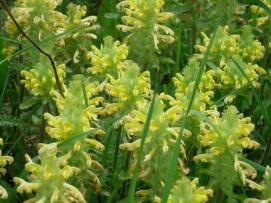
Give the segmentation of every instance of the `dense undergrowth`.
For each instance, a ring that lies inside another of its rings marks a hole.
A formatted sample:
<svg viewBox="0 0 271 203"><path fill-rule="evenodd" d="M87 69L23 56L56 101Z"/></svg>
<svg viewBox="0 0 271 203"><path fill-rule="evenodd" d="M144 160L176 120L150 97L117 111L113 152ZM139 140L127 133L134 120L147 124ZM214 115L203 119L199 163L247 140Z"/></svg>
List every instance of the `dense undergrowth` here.
<svg viewBox="0 0 271 203"><path fill-rule="evenodd" d="M36 202L40 203L99 202L140 202L185 203L226 202L266 203L271 202L271 117L271 92L270 58L271 0L238 1L234 0L108 0L98 1L76 0L26 0L8 1L0 0L0 112L0 141L1 145L0 158L0 202Z"/></svg>

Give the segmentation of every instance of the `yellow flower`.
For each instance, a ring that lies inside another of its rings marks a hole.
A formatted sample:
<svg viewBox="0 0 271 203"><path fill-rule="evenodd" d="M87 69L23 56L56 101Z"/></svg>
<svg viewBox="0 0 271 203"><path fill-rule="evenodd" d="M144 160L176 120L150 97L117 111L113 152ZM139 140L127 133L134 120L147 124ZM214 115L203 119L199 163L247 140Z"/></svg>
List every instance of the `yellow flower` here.
<svg viewBox="0 0 271 203"><path fill-rule="evenodd" d="M88 57L91 59L91 65L93 65L86 70L93 75L102 77L103 81L105 78L106 74L109 74L114 77L118 76L118 72L124 69L125 63L125 61L128 55L128 48L126 44L122 44L118 41L114 42L112 37L109 36L104 38L104 43L101 47L100 49L99 49L94 46L92 46L92 51L88 53Z"/></svg>
<svg viewBox="0 0 271 203"><path fill-rule="evenodd" d="M197 187L199 180L200 179L196 178L191 181L188 178L184 177L181 180L177 181L171 192L170 196L169 197L168 203L189 203L187 202L196 203L203 203L207 202L209 197L213 195L213 191L210 189L205 189L205 187Z"/></svg>
<svg viewBox="0 0 271 203"><path fill-rule="evenodd" d="M43 0L45 1L37 0L17 0L15 6L11 11L16 20L24 31L28 33L34 41L42 41L45 37L49 35L58 33L60 27L61 29L66 22L66 16L59 12L55 11L56 7L62 3L62 0ZM5 27L8 34L13 35L15 38L22 39L21 33L17 29L15 25L12 20L8 17Z"/></svg>
<svg viewBox="0 0 271 203"><path fill-rule="evenodd" d="M58 92L54 91L53 93L55 97L56 104L58 109L59 115L55 116L48 113L43 114L46 120L47 120L49 125L46 129L47 133L51 136L59 140L66 140L71 138L74 136L79 135L83 133L92 129L90 122L91 120L94 124L97 119L97 114L100 110L95 106L104 100L100 97L91 98L98 93L97 88L97 83L90 83L86 81L84 77L78 75L69 83L69 88L65 88L64 97L61 96Z"/></svg>
<svg viewBox="0 0 271 203"><path fill-rule="evenodd" d="M4 167L9 164L10 164L14 161L13 157L9 156L4 156L3 157L2 152L0 149L0 175L3 174L3 176L6 172L6 169ZM0 198L2 199L6 199L8 198L8 194L4 187L3 188L0 184ZM3 139L1 137L0 139L0 145L4 144L3 143Z"/></svg>
<svg viewBox="0 0 271 203"><path fill-rule="evenodd" d="M163 176L166 174L157 174L156 161L160 161L160 171L165 171L167 167L167 159L170 155L173 147L179 134L179 128L171 126L171 121L168 119L166 107L163 99L164 95L159 95L161 96L156 96L154 108L147 137L144 143L142 163L139 169L139 177L145 182L154 187L154 185L163 181L165 177ZM146 100L147 101L138 104L135 109L121 119L121 123L129 137L129 138L133 137L134 142L124 143L120 144L120 149L134 152L132 153L134 158L130 168L130 172L133 173L134 169L138 160L139 149L141 141L141 137L144 126L150 106L150 102ZM185 158L184 142L180 146L180 152ZM178 170L184 170L181 166ZM156 189L159 186L155 185ZM159 187L163 187L160 184Z"/></svg>
<svg viewBox="0 0 271 203"><path fill-rule="evenodd" d="M201 134L199 137L200 142L205 146L209 147L210 151L209 153L215 156L219 154L224 152L225 150L229 150L233 152L233 153L237 153L241 152L243 148L255 148L259 147L259 144L249 138L250 133L254 130L254 125L250 121L249 117L244 118L242 114L238 114L238 110L233 106L229 106L223 113L221 117L214 116L211 120L215 127L216 128L210 127L206 127L201 129ZM198 160L199 155L194 158Z"/></svg>
<svg viewBox="0 0 271 203"><path fill-rule="evenodd" d="M151 0L147 1L143 0L123 0L116 6L126 14L122 18L123 25L118 25L117 28L124 32L131 32L130 38L135 32L142 30L146 30L153 39L153 43L158 50L158 46L161 42L167 44L174 42L174 33L171 29L166 26L162 25L163 23L167 21L174 16L173 13L167 12L161 12L164 4L164 0Z"/></svg>
<svg viewBox="0 0 271 203"><path fill-rule="evenodd" d="M119 72L119 76L116 80L110 75L108 73L109 82L105 86L105 90L108 94L108 95L112 96L112 100L110 103L106 103L102 114L107 114L112 113L118 111L125 111L134 107L136 104L149 97L151 93L150 76L150 72L146 71L140 74L140 70L137 64L131 62L127 62L124 70ZM112 107L116 107L113 112Z"/></svg>
<svg viewBox="0 0 271 203"><path fill-rule="evenodd" d="M238 88L242 87L247 84L247 80L245 76L241 73L239 69L232 59L236 60L243 69L245 73L252 82L257 88L261 84L258 82L260 75L264 74L265 70L256 64L255 62L263 57L265 49L263 45L257 40L255 38L251 31L251 28L247 26L243 26L241 35L230 34L228 25L224 27L219 27L209 56L209 61L215 65L216 69L212 70L213 77L216 81L217 79L216 86L222 88ZM209 37L202 33L204 45L196 45L196 48L200 51L199 58L202 58L205 52L210 41Z"/></svg>
<svg viewBox="0 0 271 203"><path fill-rule="evenodd" d="M71 152L61 157L57 157L57 143L52 143L47 145L43 144L39 150L39 157L40 163L35 163L27 154L26 157L27 162L26 166L26 170L30 172L29 182L28 182L21 178L17 177L14 178L14 182L19 185L17 188L17 192L22 194L23 192L30 193L36 192L35 196L27 201L39 202L69 202L69 200L74 199L81 203L85 203L86 202L83 196L80 191L71 185L67 182L70 177L80 172L80 169L72 166L68 166L67 162L71 157Z"/></svg>
<svg viewBox="0 0 271 203"><path fill-rule="evenodd" d="M43 96L47 97L54 89L56 84L56 80L50 63L47 58L41 57L40 56L40 61L33 67L35 68L28 70L30 71L23 70L22 69L21 74L23 78L21 81L22 84L24 84L26 88L30 90L33 95L38 96ZM65 76L65 68L66 68L64 64L61 64L57 66L57 73L59 78L59 82L63 85L63 80Z"/></svg>

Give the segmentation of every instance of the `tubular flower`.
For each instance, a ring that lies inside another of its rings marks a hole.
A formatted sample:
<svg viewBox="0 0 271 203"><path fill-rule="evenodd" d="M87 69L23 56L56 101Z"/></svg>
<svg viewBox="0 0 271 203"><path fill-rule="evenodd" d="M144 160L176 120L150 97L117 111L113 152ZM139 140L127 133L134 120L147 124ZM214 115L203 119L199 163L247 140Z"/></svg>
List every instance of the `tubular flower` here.
<svg viewBox="0 0 271 203"><path fill-rule="evenodd" d="M140 74L140 70L137 64L132 62L127 63L127 67L124 71L120 71L120 75L118 79L114 79L111 75L108 74L109 80L110 80L106 85L105 89L108 94L113 97L113 102L105 104L105 108L103 111L104 113L109 114L115 112L116 110L120 110L124 111L124 110L133 108L135 104L149 97L151 93L150 76L148 70Z"/></svg>
<svg viewBox="0 0 271 203"><path fill-rule="evenodd" d="M22 0L17 0L14 7L11 12L21 27L34 42L47 42L40 44L41 48L51 55L53 59L61 62L65 61L67 62L72 59L73 63L81 63L81 65L85 65L87 61L87 53L92 43L92 39L96 39L96 35L92 33L100 27L96 24L97 16L86 16L87 7L70 3L67 7L66 15L56 10L62 4L62 0ZM23 37L14 24L12 20L8 17L5 26L7 33L20 41L26 43L30 43ZM7 43L6 52L11 52L15 50L14 46ZM31 52L30 56L35 62L36 52ZM53 37L56 40L47 40Z"/></svg>
<svg viewBox="0 0 271 203"><path fill-rule="evenodd" d="M62 0L17 0L14 7L11 11L13 15L17 21L24 31L28 33L34 41L40 41L49 35L55 34L59 32L59 28L62 28L66 21L66 17L61 12L55 11L56 7L62 3ZM6 24L6 30L11 36L15 36L20 38L22 37L12 20L8 17Z"/></svg>
<svg viewBox="0 0 271 203"><path fill-rule="evenodd" d="M78 64L76 63L82 62L81 64L87 63L87 54L90 47L92 43L92 39L96 39L97 37L93 32L100 27L97 23L96 25L97 17L95 16L86 16L87 8L86 6L82 6L71 3L67 7L67 15L68 21L64 24L64 28L58 33L63 33L68 32L64 37L59 40L59 44L61 47L59 55L63 55L65 61L66 60L73 59L73 63Z"/></svg>
<svg viewBox="0 0 271 203"><path fill-rule="evenodd" d="M254 5L253 4L250 8L252 13L257 16L254 16L255 20L256 18L256 25L259 26L267 25L270 20L270 18L268 14L266 13L265 9L262 8L258 6ZM270 9L271 5L271 1L269 0L263 0L262 2L268 6Z"/></svg>
<svg viewBox="0 0 271 203"><path fill-rule="evenodd" d="M169 197L168 203L189 203L187 202L196 203L204 203L208 201L208 197L212 196L213 195L213 191L210 189L205 189L205 187L197 187L199 180L198 178L193 179L192 181L185 177L184 176L181 180L177 181L175 185L171 191L171 193Z"/></svg>
<svg viewBox="0 0 271 203"><path fill-rule="evenodd" d="M240 71L235 62L231 61L230 61L226 63L220 66L222 68L217 71L220 77L221 83L224 86L233 86L237 88L240 88L244 86L248 83L247 78ZM234 57L233 57L240 67L244 68L245 73L252 82L252 83L255 87L259 87L261 85L258 81L259 75L264 74L265 70L258 65L257 64L247 63L244 62L243 59L238 56Z"/></svg>
<svg viewBox="0 0 271 203"><path fill-rule="evenodd" d="M71 185L67 182L69 178L75 175L80 172L80 169L72 166L68 165L68 161L72 155L69 153L64 155L60 157L57 157L57 143L43 145L39 150L39 157L40 163L35 163L27 154L26 157L27 162L25 166L26 170L31 174L29 177L29 182L17 177L14 178L14 182L18 185L17 192L21 194L25 192L35 194L35 196L26 202L49 202L53 203L64 202L73 202L84 203L86 202L83 196L79 190L75 187Z"/></svg>
<svg viewBox="0 0 271 203"><path fill-rule="evenodd" d="M28 70L30 71L23 70L20 72L24 79L21 80L21 83L25 85L26 88L30 90L33 95L38 96L48 96L54 89L56 84L56 80L50 63L46 58L41 57L39 62L33 67L35 68ZM60 83L63 84L63 80L65 76L65 70L66 66L63 64L61 64L56 67L59 80Z"/></svg>
<svg viewBox="0 0 271 203"><path fill-rule="evenodd" d="M158 45L162 42L166 44L170 44L170 43L174 42L174 33L171 29L166 26L162 25L163 23L167 21L175 15L169 12L161 12L164 4L164 0L151 0L147 1L143 0L123 0L116 6L126 14L122 18L123 25L118 25L117 28L124 32L131 32L130 37L135 33L143 30L148 32L149 36L152 36L154 45L158 50Z"/></svg>
<svg viewBox="0 0 271 203"><path fill-rule="evenodd" d="M179 132L179 128L171 126L170 120L168 119L166 110L164 110L165 106L161 96L157 96L155 100L155 104L150 125L147 137L144 144L143 151L144 156L142 162L139 169L139 177L148 183L156 187L157 189L157 185L161 185L165 176L167 165L167 163L161 160L167 160L167 157L170 156L171 151L170 150L174 145ZM131 143L124 143L120 145L120 149L131 151L133 151L134 160L131 166L131 171L132 173L137 162L139 149L141 140L140 137L142 133L145 121L146 121L148 110L150 107L150 103L146 101L137 105L136 109L123 118L122 122L125 130L129 136L133 136L135 139L135 141ZM180 146L180 152L185 155L183 143ZM183 165L180 159L180 170L183 170ZM159 170L158 169L156 163L160 163ZM189 134L191 132L185 131L185 134Z"/></svg>
<svg viewBox="0 0 271 203"><path fill-rule="evenodd" d="M239 88L247 83L247 79L240 71L232 59L235 59L238 63L243 69L249 79L255 86L259 86L258 78L261 74L265 73L264 69L254 63L263 57L264 53L264 48L258 40L255 40L250 28L247 26L243 27L242 34L240 35L233 35L229 34L229 30L227 26L218 28L217 34L210 52L209 59L217 68L214 70L216 77L218 86L225 87L232 87ZM207 49L210 39L202 32L204 42L204 46L197 45L196 48L201 52L200 57L203 57L203 54Z"/></svg>
<svg viewBox="0 0 271 203"><path fill-rule="evenodd" d="M10 164L14 161L13 157L9 156L4 156L3 157L2 152L0 149L0 175L6 173L6 169L4 167L9 164ZM6 199L8 196L8 194L4 187L3 188L0 184L0 198L2 199ZM0 139L0 145L4 144L3 143L3 139L1 137Z"/></svg>
<svg viewBox="0 0 271 203"><path fill-rule="evenodd" d="M245 200L245 203L253 202L258 203L269 203L271 200L271 170L270 166L267 166L265 172L264 177L263 175L264 180L259 184L257 184L253 182L251 183L251 187L258 190L262 193L262 198L261 200L254 198L249 198Z"/></svg>
<svg viewBox="0 0 271 203"><path fill-rule="evenodd" d="M260 145L255 141L252 140L248 137L254 128L254 125L250 121L249 117L244 118L242 114L238 114L238 110L234 106L230 106L224 112L221 117L215 114L210 118L210 122L215 126L211 127L207 127L203 122L201 125L201 135L197 136L200 142L206 149L206 153L196 155L193 159L194 161L211 162L211 168L213 172L213 176L217 176L216 178L220 184L229 184L225 181L233 181L235 177L241 176L243 183L253 183L249 178L256 178L256 170L251 166L239 160L242 155L242 150L245 148L256 148ZM238 176L235 174L239 174Z"/></svg>
<svg viewBox="0 0 271 203"><path fill-rule="evenodd" d="M195 59L197 58L191 58L188 63L188 64L184 69L183 74L179 74L177 73L173 80L175 88L175 94L176 100L171 98L171 105L174 106L178 107L180 109L180 113L188 108L188 107L192 94L195 83L196 78L196 74L199 70L199 62ZM205 71L202 76L201 82L200 82L198 91L196 93L193 104L192 108L196 110L202 111L206 110L206 106L210 101L214 94L215 82L213 78L214 72L211 70L207 71Z"/></svg>
<svg viewBox="0 0 271 203"><path fill-rule="evenodd" d="M182 75L177 73L173 80L175 88L175 98L171 97L172 96L165 95L169 101L171 107L168 111L168 117L174 125L179 125L189 105L193 91L195 83L196 78L196 74L199 70L199 63L195 57L192 57L189 61L187 66L183 69ZM194 110L202 112L206 112L210 110L209 105L213 97L216 85L213 77L214 73L212 70L205 70L202 75L202 77L197 90L193 101L192 108ZM194 145L197 141L196 136L198 135L201 121L197 117L190 114L188 119L186 128L190 131L193 136L187 137Z"/></svg>
<svg viewBox="0 0 271 203"><path fill-rule="evenodd" d="M242 114L238 114L238 110L233 106L229 106L223 113L221 117L214 115L211 119L212 123L215 125L215 129L211 127L202 127L202 132L199 138L202 145L209 148L208 153L204 154L197 155L193 160L198 160L207 161L213 157L225 152L227 150L235 154L241 152L243 148L256 148L260 145L255 141L251 140L249 137L250 133L254 130L254 125L250 121L249 117L244 118Z"/></svg>
<svg viewBox="0 0 271 203"><path fill-rule="evenodd" d="M94 46L92 46L92 51L88 53L88 55L91 60L91 65L93 65L86 70L93 75L95 75L95 79L97 77L101 80L105 80L107 74L109 74L114 78L118 76L119 71L123 70L126 65L126 59L128 55L128 48L126 44L122 44L118 41L114 42L112 37L108 36L104 38L104 44L100 46L102 47L99 49Z"/></svg>
<svg viewBox="0 0 271 203"><path fill-rule="evenodd" d="M49 125L46 129L47 133L52 137L60 141L69 140L88 131L93 130L95 135L103 135L104 133L99 127L97 123L97 114L101 109L97 107L103 99L99 97L92 98L97 94L97 84L86 81L84 77L80 75L76 75L70 83L69 88L65 88L64 99L58 92L54 92L55 99L59 114L60 115L54 116L46 112L44 116ZM63 151L72 151L72 155L70 162L81 168L85 168L88 173L91 173L97 191L99 187L99 181L95 174L88 169L93 168L103 168L100 164L94 160L94 155L93 150L96 153L103 150L104 146L99 141L94 138L84 138L76 141L73 145L73 149L67 148L64 147Z"/></svg>
<svg viewBox="0 0 271 203"><path fill-rule="evenodd" d="M97 113L100 109L96 107L102 100L102 97L91 98L97 94L97 84L93 83L86 83L85 78L80 75L76 75L69 85L69 88L65 88L64 97L61 96L58 92L54 92L55 99L59 114L58 116L54 116L48 113L45 113L45 117L48 121L49 127L46 128L47 133L52 137L61 140L65 140L70 139L74 136L79 135L94 128L91 127L90 122L91 121L95 123L95 120L97 120Z"/></svg>

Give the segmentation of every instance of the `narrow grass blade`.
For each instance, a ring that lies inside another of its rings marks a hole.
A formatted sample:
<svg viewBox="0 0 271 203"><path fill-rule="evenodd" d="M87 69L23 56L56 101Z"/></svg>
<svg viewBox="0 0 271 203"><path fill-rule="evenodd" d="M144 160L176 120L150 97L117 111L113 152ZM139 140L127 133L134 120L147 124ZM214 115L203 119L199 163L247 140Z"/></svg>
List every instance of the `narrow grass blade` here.
<svg viewBox="0 0 271 203"><path fill-rule="evenodd" d="M58 144L58 147L61 147L69 145L74 143L79 140L81 140L91 135L96 131L98 130L94 129L83 133L79 135L77 135L67 140L63 141Z"/></svg>
<svg viewBox="0 0 271 203"><path fill-rule="evenodd" d="M143 132L141 137L141 141L139 151L138 159L131 182L129 190L127 202L132 203L134 203L134 197L136 186L137 181L138 177L138 172L142 157L143 157L143 149L145 140L148 134L149 129L154 108L155 103L155 99L156 95L154 91L153 97L151 101L145 124L144 125Z"/></svg>
<svg viewBox="0 0 271 203"><path fill-rule="evenodd" d="M238 95L236 94L240 93L248 88L249 85L245 85L241 87L232 91L227 94L223 96L217 100L213 102L214 105L218 105L223 102L223 100L229 96L234 95Z"/></svg>
<svg viewBox="0 0 271 203"><path fill-rule="evenodd" d="M18 44L25 46L26 44L23 43L17 40L11 38L3 37L5 36L0 36L0 39L7 41L8 41Z"/></svg>
<svg viewBox="0 0 271 203"><path fill-rule="evenodd" d="M254 167L257 171L264 173L265 171L265 167L258 163L246 158L241 158L241 161L243 161L249 164Z"/></svg>
<svg viewBox="0 0 271 203"><path fill-rule="evenodd" d="M114 125L118 120L127 115L130 111L131 110L127 111L122 114L118 117L114 119L113 120L110 124L108 129L107 130L107 131L104 144L105 148L105 149L102 156L103 156L102 159L104 163L107 156L109 148L110 142L111 139L114 126Z"/></svg>
<svg viewBox="0 0 271 203"><path fill-rule="evenodd" d="M123 137L123 132L122 134L123 128L121 132L121 133L118 134L117 137L115 145L115 149L113 163L112 172L113 176L114 176L117 164L118 157L119 151L119 147L121 140L122 135Z"/></svg>
<svg viewBox="0 0 271 203"><path fill-rule="evenodd" d="M207 49L202 60L200 64L199 70L197 74L196 80L193 89L191 99L190 99L188 107L185 114L183 124L181 127L180 133L177 139L175 146L173 150L173 153L170 159L169 164L167 168L167 172L165 181L165 185L162 192L162 196L161 203L166 203L168 199L170 191L175 175L177 169L177 165L179 150L179 146L180 146L187 120L190 111L196 94L196 92L200 83L202 74L203 74L205 65L208 59L209 54L216 35L216 31L215 31L211 39Z"/></svg>

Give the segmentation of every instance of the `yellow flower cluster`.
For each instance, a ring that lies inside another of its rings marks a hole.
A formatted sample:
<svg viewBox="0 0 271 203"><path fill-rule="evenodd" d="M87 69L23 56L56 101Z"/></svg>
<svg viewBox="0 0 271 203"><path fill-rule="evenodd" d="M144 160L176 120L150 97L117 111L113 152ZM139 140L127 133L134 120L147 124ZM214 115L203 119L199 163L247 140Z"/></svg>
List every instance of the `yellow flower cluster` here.
<svg viewBox="0 0 271 203"><path fill-rule="evenodd" d="M92 43L92 39L96 39L97 37L93 32L100 27L97 23L96 25L97 17L95 16L87 16L86 18L87 7L70 3L67 7L67 19L64 25L59 34L63 33L67 33L59 40L59 45L63 48L58 51L58 55L62 56L64 61L72 59L73 63L77 64L81 61L83 65L87 60L87 54L90 47Z"/></svg>
<svg viewBox="0 0 271 203"><path fill-rule="evenodd" d="M126 14L122 18L123 25L118 25L117 28L124 32L129 32L133 33L129 36L131 37L135 32L143 30L147 31L149 35L153 37L153 43L158 50L158 46L160 42L167 44L174 42L174 33L171 29L166 26L162 25L163 23L167 21L174 16L173 13L167 12L161 12L164 4L164 0L147 0L149 1L141 0L123 0L116 6Z"/></svg>
<svg viewBox="0 0 271 203"><path fill-rule="evenodd" d="M199 63L195 57L192 57L189 61L187 65L184 69L182 74L177 73L173 80L175 88L175 95L176 99L170 98L170 102L171 106L174 106L179 109L179 114L183 113L188 107L189 103L191 99L192 93L195 83L196 78L196 74L199 70ZM193 109L201 111L205 111L207 106L214 94L213 90L216 86L214 79L214 70L206 70L203 74L200 82L198 91L196 93L192 107Z"/></svg>
<svg viewBox="0 0 271 203"><path fill-rule="evenodd" d="M269 16L264 9L258 6L254 5L253 4L250 8L252 13L257 16L256 19L256 25L259 26L266 25L270 21L270 17ZM263 0L262 2L268 6L270 9L271 5L271 1L269 0Z"/></svg>
<svg viewBox="0 0 271 203"><path fill-rule="evenodd" d="M213 191L210 189L205 189L205 187L197 187L199 180L198 178L193 179L192 181L185 177L178 181L177 182L173 188L169 197L168 203L186 203L190 202L197 203L204 203L208 201L208 197L212 196L213 195Z"/></svg>
<svg viewBox="0 0 271 203"><path fill-rule="evenodd" d="M82 64L86 63L88 50L91 45L91 39L97 37L92 32L99 27L96 23L96 16L91 16L85 17L87 8L83 6L73 4L69 4L67 8L67 15L65 15L55 9L62 4L62 0L22 0L18 0L11 12L20 26L28 35L33 41L42 43L41 48L52 56L53 60L58 64L62 64L57 67L57 73L61 83L65 75L65 64L71 61L75 64L82 62ZM47 58L43 58L37 50L31 50L23 55L32 59L30 61L31 70L23 70L21 75L25 78L22 81L29 90L36 96L47 96L54 89L55 81L52 68ZM30 43L25 39L23 37L11 19L8 18L5 25L6 27L6 31L9 35L26 44ZM11 52L15 50L14 44L7 44L6 50ZM56 40L51 40L53 38Z"/></svg>
<svg viewBox="0 0 271 203"><path fill-rule="evenodd" d="M235 154L241 152L243 148L255 148L259 147L259 144L249 138L250 133L254 130L254 125L250 121L249 117L244 118L242 114L239 114L237 109L233 106L229 106L223 113L221 117L219 117L219 114L213 114L210 118L212 123L216 128L208 127L207 123L205 127L201 126L201 134L198 138L203 146L208 147L208 149L205 154L201 154L194 157L194 160L209 161L212 157L217 156L221 153L225 153L225 150ZM204 125L204 123L201 124Z"/></svg>
<svg viewBox="0 0 271 203"><path fill-rule="evenodd" d="M209 57L209 61L213 63L218 69L214 69L216 78L218 80L217 85L224 87L234 87L239 88L248 83L245 77L240 71L232 59L236 60L243 69L246 74L250 80L255 86L259 86L258 79L261 74L265 73L264 69L254 63L263 57L264 51L265 49L258 40L254 39L254 37L249 27L243 27L243 33L240 35L230 34L228 26L223 27L219 27L218 31L211 50ZM196 45L196 48L202 53L198 56L201 58L203 57L203 53L207 50L207 47L211 39L202 33L204 42L204 46Z"/></svg>
<svg viewBox="0 0 271 203"><path fill-rule="evenodd" d="M69 88L65 88L64 97L61 96L58 92L54 91L55 99L59 114L58 116L54 116L48 113L44 115L49 125L46 129L47 133L51 136L59 140L66 140L71 138L74 136L79 135L83 133L92 129L91 125L95 125L95 120L97 120L97 114L100 109L95 107L103 100L101 97L97 97L93 98L92 97L97 94L97 83L89 83L83 76L79 75L75 75L73 79L69 84ZM91 120L93 123L89 124Z"/></svg>
<svg viewBox="0 0 271 203"><path fill-rule="evenodd" d="M70 3L67 8L67 15L63 14L55 9L62 4L63 0L19 0L15 2L15 6L11 11L16 20L25 32L35 41L42 41L50 37L54 36L68 32L68 33L63 36L59 37L57 41L58 45L65 46L66 43L68 47L70 44L75 42L79 43L78 49L82 49L84 45L86 46L87 41L91 41L90 38L96 38L96 35L90 33L100 27L98 25L93 23L97 20L96 16L92 16L84 17L86 14L87 7L83 6L77 5ZM12 20L8 18L5 25L7 33L10 35L22 40L22 37ZM52 44L48 43L46 45L47 50L49 45L52 50ZM80 31L84 28L84 32ZM61 50L65 52L65 49Z"/></svg>
<svg viewBox="0 0 271 203"><path fill-rule="evenodd" d="M55 11L56 7L62 3L62 0L19 0L15 2L15 7L11 11L13 15L19 24L23 29L26 32L36 41L42 41L46 36L58 33L60 28L64 25L66 18L61 12ZM20 40L22 37L12 20L8 17L5 27L8 34L17 38Z"/></svg>
<svg viewBox="0 0 271 203"><path fill-rule="evenodd" d="M271 200L271 168L270 166L266 166L266 168L264 176L263 175L264 180L259 184L257 184L253 182L251 186L253 188L260 191L262 194L262 198L261 200L254 198L249 198L244 201L246 203L251 203L249 202L256 203L269 203Z"/></svg>
<svg viewBox="0 0 271 203"><path fill-rule="evenodd" d="M97 115L101 109L97 106L104 100L100 97L94 97L97 93L97 83L90 83L81 75L75 75L73 79L70 83L68 88L65 89L63 98L56 90L54 93L59 115L55 116L45 112L44 116L49 125L46 129L46 131L50 137L54 138L60 141L70 140L77 136L79 136L86 132L93 130L94 135L103 135L104 133L99 127L97 120ZM82 138L84 139L79 139L73 144L73 148L62 149L72 153L71 162L75 162L75 166L86 169L87 173L91 174L96 190L99 190L99 179L93 172L89 170L91 167L102 168L102 167L98 162L94 160L95 156L93 151L102 151L104 148L103 144L94 138Z"/></svg>
<svg viewBox="0 0 271 203"><path fill-rule="evenodd" d="M6 169L4 167L9 164L10 164L14 161L13 157L9 156L4 156L3 157L2 152L0 149L0 174L4 174L6 173ZM8 194L4 187L0 185L0 198L2 199L6 199L8 196ZM0 139L0 145L4 144L3 143L3 139L1 137Z"/></svg>
<svg viewBox="0 0 271 203"><path fill-rule="evenodd" d="M161 165L161 169L159 177L162 179L156 180L159 185L163 179L163 173L165 172L167 164L161 164L162 160L167 158L169 156L170 150L174 145L179 132L179 128L171 125L172 122L171 109L165 110L165 105L163 99L164 95L159 95L161 96L156 96L154 108L152 117L147 137L146 138L143 149L144 156L142 164L140 167L140 171L139 176L147 182L153 180L153 176L155 176L155 171L156 171L154 163L160 160ZM132 172L137 162L139 149L141 140L141 134L147 117L148 111L150 107L150 102L146 100L138 104L136 108L126 116L122 120L123 126L129 137L134 136L135 141L131 143L124 143L120 145L120 149L131 151L133 151L134 159L131 168ZM185 151L182 143L180 147L180 151L185 155ZM185 131L185 135L190 135L190 131Z"/></svg>
<svg viewBox="0 0 271 203"><path fill-rule="evenodd" d="M146 71L140 74L140 69L138 65L132 61L126 60L128 55L128 48L126 44L122 44L118 41L113 41L112 37L109 36L104 38L104 43L99 50L94 46L92 47L92 51L88 54L91 61L92 66L87 69L91 76L91 80L100 82L100 84L98 87L99 90L104 90L112 99L103 103L104 107L102 111L101 110L101 115L111 115L117 111L122 112L126 110L130 109L138 102L139 102L145 98L150 96L151 92L150 81L150 75L148 71Z"/></svg>
<svg viewBox="0 0 271 203"><path fill-rule="evenodd" d="M248 178L255 178L257 174L255 169L251 166L245 162L239 161L240 156L242 156L242 150L246 148L255 148L259 147L259 143L249 138L249 134L254 130L254 125L250 121L249 117L244 118L242 114L239 114L237 109L233 106L229 106L223 113L220 118L219 113L210 116L210 122L214 126L209 126L209 123L201 123L201 133L198 137L200 143L205 147L205 153L199 154L193 157L194 161L210 162L212 164L218 164L212 162L215 160L220 160L224 159L225 163L230 164L232 163L232 166L229 165L226 167L231 168L237 172L241 178L244 184L247 183L250 185L256 184ZM221 175L223 170L221 168Z"/></svg>
<svg viewBox="0 0 271 203"><path fill-rule="evenodd" d="M105 104L105 108L103 111L104 113L109 114L114 110L128 110L134 107L135 104L149 97L151 92L150 81L150 76L148 70L140 74L140 70L138 65L133 62L126 63L127 67L124 71L119 71L119 78L115 79L110 75L108 75L110 82L106 84L105 90L109 95L113 96L113 101Z"/></svg>
<svg viewBox="0 0 271 203"><path fill-rule="evenodd" d="M126 66L128 53L128 48L126 44L122 44L118 41L114 42L113 37L109 36L104 38L104 44L100 46L102 47L99 49L94 46L92 46L92 51L88 53L88 56L91 60L91 65L93 65L86 70L97 78L96 77L100 78L104 80L105 79L107 74L109 74L113 77L117 77L119 72L119 71L124 70L125 66Z"/></svg>
<svg viewBox="0 0 271 203"><path fill-rule="evenodd" d="M35 68L28 70L30 71L24 70L20 71L23 78L20 82L29 90L30 90L33 95L38 96L43 96L47 97L54 89L56 84L56 80L50 63L46 58L42 57L40 57L40 61L33 67ZM63 85L63 80L65 76L65 71L66 67L65 64L61 64L56 67L57 69L57 73L59 78L59 82Z"/></svg>
<svg viewBox="0 0 271 203"><path fill-rule="evenodd" d="M69 165L68 161L71 157L71 153L68 153L62 156L58 157L57 154L57 143L43 144L39 150L39 157L40 163L35 163L27 154L26 157L27 162L25 167L27 171L31 174L28 181L18 177L14 177L14 182L19 185L17 188L17 192L22 194L24 193L35 193L35 196L26 202L37 202L44 203L48 202L53 203L61 202L66 203L71 202L84 203L86 202L81 192L77 188L72 185L68 183L68 179L72 176L80 172L80 169Z"/></svg>
<svg viewBox="0 0 271 203"><path fill-rule="evenodd" d="M187 177L182 177L182 179L177 181L171 190L171 192L167 201L167 203L203 203L207 202L209 197L213 196L213 192L212 189L206 189L202 186L200 187L196 186L200 183L198 178L194 178L191 182ZM144 199L151 198L152 194L152 190L141 190L136 192L136 194L140 199ZM155 203L159 203L161 202L161 198L159 196L155 195L152 202Z"/></svg>

